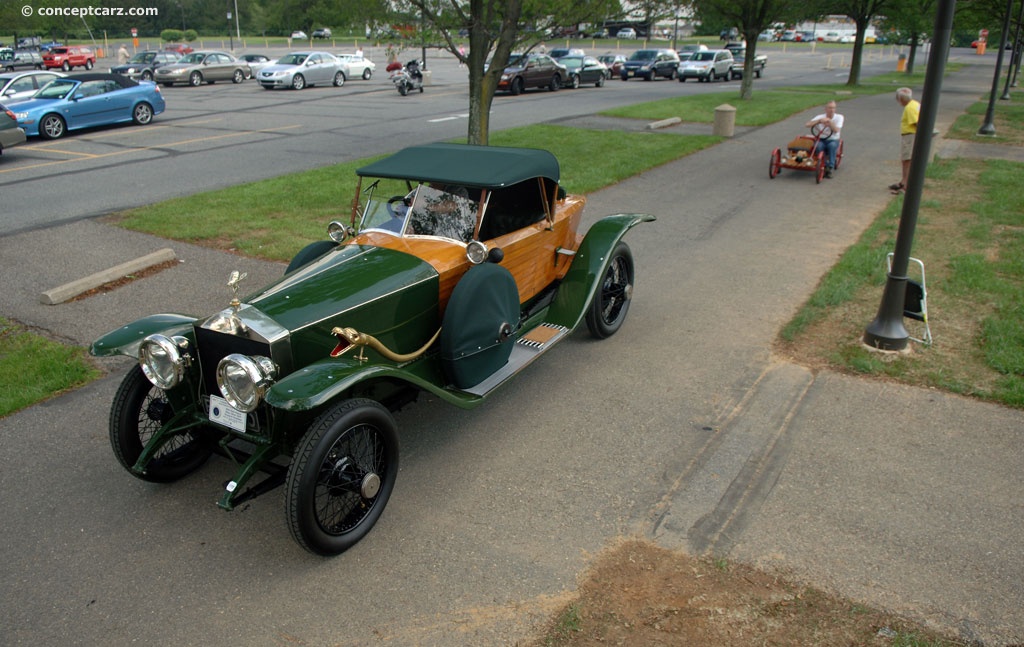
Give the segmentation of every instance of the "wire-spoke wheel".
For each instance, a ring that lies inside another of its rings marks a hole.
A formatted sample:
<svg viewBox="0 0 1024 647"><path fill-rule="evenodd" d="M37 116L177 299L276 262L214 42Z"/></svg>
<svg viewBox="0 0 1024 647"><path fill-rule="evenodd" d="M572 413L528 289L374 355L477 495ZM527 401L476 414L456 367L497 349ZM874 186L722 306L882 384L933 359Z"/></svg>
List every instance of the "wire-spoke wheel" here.
<svg viewBox="0 0 1024 647"><path fill-rule="evenodd" d="M588 308L586 316L586 322L589 330L594 337L601 339L609 337L618 331L625 319L632 295L634 280L634 265L631 250L625 242L620 241L612 253L606 269Z"/></svg>
<svg viewBox="0 0 1024 647"><path fill-rule="evenodd" d="M399 458L397 430L393 417L381 404L368 399L351 399L333 406L315 420L300 443L288 472L285 501L287 522L293 538L308 551L322 555L336 555L353 546L365 536L378 520L385 507L396 482Z"/></svg>
<svg viewBox="0 0 1024 647"><path fill-rule="evenodd" d="M169 482L177 480L202 466L212 453L211 447L197 436L196 428L173 437L157 451L145 466L145 473L140 474L132 470L142 453L144 448L158 431L172 419L174 411L164 391L154 386L146 377L140 367L136 364L124 378L114 398L109 421L109 435L112 448L120 464L137 478L153 482Z"/></svg>

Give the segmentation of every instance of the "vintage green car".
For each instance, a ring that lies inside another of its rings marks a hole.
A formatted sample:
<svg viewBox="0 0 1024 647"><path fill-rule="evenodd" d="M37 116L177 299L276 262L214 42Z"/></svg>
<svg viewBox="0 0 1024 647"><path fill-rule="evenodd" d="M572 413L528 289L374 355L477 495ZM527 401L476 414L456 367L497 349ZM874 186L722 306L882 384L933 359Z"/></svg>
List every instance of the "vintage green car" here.
<svg viewBox="0 0 1024 647"><path fill-rule="evenodd" d="M395 485L399 459L397 428L391 413L426 391L463 409L475 406L584 322L598 339L613 335L625 320L633 290L634 262L623 235L638 223L655 220L647 214L617 214L598 220L585 235L577 233L586 198L566 194L559 184L559 162L544 150L441 144L410 147L360 169L350 222L331 222L328 239L310 244L296 255L280 280L241 299L236 295L243 276L234 271L227 284L236 294L224 310L206 318L169 314L151 315L104 335L90 347L95 356L126 355L139 359L116 393L110 417L110 439L117 459L134 477L167 483L194 471L216 451L236 465L218 504L227 509L284 483L286 520L294 539L311 553L338 555L364 537L380 516Z"/></svg>

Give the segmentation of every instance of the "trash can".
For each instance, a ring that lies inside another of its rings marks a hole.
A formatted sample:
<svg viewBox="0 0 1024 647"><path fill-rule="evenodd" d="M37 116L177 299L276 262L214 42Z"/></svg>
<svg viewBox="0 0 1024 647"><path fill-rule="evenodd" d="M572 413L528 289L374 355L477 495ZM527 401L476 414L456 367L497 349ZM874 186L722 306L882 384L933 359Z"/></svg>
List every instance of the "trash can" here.
<svg viewBox="0 0 1024 647"><path fill-rule="evenodd" d="M730 137L734 137L735 119L736 108L728 104L723 104L715 108L713 128L713 134L717 136Z"/></svg>
<svg viewBox="0 0 1024 647"><path fill-rule="evenodd" d="M905 53L901 53L898 55L898 59L896 71L899 72L905 72L907 63L906 64L907 56Z"/></svg>
<svg viewBox="0 0 1024 647"><path fill-rule="evenodd" d="M979 56L985 54L986 48L986 42L984 41L980 41L977 45L976 52Z"/></svg>

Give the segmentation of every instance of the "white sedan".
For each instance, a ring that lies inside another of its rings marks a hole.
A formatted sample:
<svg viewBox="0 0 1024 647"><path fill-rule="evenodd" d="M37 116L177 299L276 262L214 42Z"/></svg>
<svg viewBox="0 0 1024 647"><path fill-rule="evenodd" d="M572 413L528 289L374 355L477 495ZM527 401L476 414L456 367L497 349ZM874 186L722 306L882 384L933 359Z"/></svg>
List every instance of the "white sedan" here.
<svg viewBox="0 0 1024 647"><path fill-rule="evenodd" d="M375 64L371 61L360 54L338 54L337 57L342 61L347 64L351 75L354 77L358 76L365 80L369 80L375 69Z"/></svg>

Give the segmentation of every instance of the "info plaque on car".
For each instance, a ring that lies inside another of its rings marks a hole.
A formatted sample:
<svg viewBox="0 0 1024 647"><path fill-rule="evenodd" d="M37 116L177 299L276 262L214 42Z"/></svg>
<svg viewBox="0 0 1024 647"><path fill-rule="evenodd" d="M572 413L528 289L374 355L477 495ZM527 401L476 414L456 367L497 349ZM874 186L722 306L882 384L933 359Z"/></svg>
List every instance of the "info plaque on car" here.
<svg viewBox="0 0 1024 647"><path fill-rule="evenodd" d="M247 414L233 407L222 397L211 395L210 398L209 419L213 422L236 430L243 433L246 431L246 424Z"/></svg>

